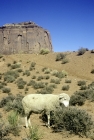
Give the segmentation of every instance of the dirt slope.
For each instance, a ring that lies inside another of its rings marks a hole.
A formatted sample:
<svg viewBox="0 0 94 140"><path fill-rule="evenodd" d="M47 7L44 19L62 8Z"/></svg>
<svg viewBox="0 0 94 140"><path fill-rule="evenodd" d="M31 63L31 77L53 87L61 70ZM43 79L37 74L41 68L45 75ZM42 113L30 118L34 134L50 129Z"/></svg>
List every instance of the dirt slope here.
<svg viewBox="0 0 94 140"><path fill-rule="evenodd" d="M67 77L62 79L60 83L60 84L57 85L57 88L55 88L53 93L56 94L63 92L62 90L62 86L65 85L66 85L65 80L65 79L69 79L72 81L70 85L69 84L70 87L68 91L65 92L71 96L75 91L79 90L79 86L77 86L77 81L81 80L85 80L87 84L92 83L90 82L94 81L94 74L91 74L91 70L94 69L94 54L89 51L86 52L86 53L80 56L77 55L77 52L64 52L67 54L66 57L69 61L69 62L65 64L61 64L61 61L56 61L56 59L57 53L50 53L46 55L34 54L20 54L10 55L6 55L1 58L0 59L0 73L2 74L11 69L8 66L9 62L11 64L13 64L15 60L16 62L21 64L21 69L24 71L29 69L31 62L35 62L36 63L35 70L34 70L30 72L30 76L25 76L21 73L20 72L20 77L24 79L28 83L32 78L32 76L36 76L36 77L40 76L44 76L47 75L43 73L42 69L46 67L52 70L56 70L60 71L65 70L68 74L68 76ZM33 125L37 125L39 126L39 130L43 132L43 140L66 140L64 139L71 140L81 140L82 138L78 136L72 135L68 135L60 133L52 133L52 130L45 127L44 124L39 118L40 115L36 115L34 113L31 117L31 118ZM10 89L11 87L11 93L15 95L19 93L25 95L25 90L23 89L18 89L17 85L14 83L7 83L7 85ZM87 102L82 108L86 110L92 115L94 114L94 103L91 103ZM12 134L11 138L14 140L23 140L21 139L25 137L27 131L23 126L22 129L21 133L19 137L14 137ZM36 92L36 89L34 89L31 87L28 88L27 94ZM9 96L1 91L3 90L0 90L0 97L1 99L4 97ZM50 80L53 79L53 76L49 74L48 74L50 77L50 79L46 80L44 80L44 82L48 82L48 84L50 84ZM4 113L0 107L0 112L2 112L6 117L5 111ZM83 138L83 140L87 139L85 138ZM2 77L1 82L3 79Z"/></svg>

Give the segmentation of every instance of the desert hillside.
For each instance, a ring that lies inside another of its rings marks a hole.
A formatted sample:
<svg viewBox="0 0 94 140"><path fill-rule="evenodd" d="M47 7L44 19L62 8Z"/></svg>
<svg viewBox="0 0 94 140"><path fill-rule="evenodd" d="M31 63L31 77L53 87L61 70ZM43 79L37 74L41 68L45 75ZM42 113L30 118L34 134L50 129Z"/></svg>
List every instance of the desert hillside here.
<svg viewBox="0 0 94 140"><path fill-rule="evenodd" d="M0 55L0 99L2 102L2 99L12 95L16 96L18 94L25 96L26 94L35 93L40 93L45 92L43 90L46 86L51 88L50 92L54 94L58 94L64 92L68 93L70 97L75 93L73 92L79 91L81 87L77 85L78 81L85 81L87 87L90 83L94 82L94 71L92 74L91 72L94 68L94 53L91 53L91 51L87 51L82 55L78 55L77 56L78 52L66 52L54 53L56 52L45 54L46 55L38 54L25 54L5 55ZM77 135L73 135L65 134L66 135L62 136L62 133L52 133L52 130L47 128L39 117L41 115L32 114L31 118L33 125L38 125L39 129L39 130L43 132L43 140L62 140L63 137L64 140L67 138L68 140L72 139L73 140L78 140L83 139ZM11 137L11 140L26 140L26 131L28 134L28 130L24 127L24 122L22 117L22 123L20 120L21 126L21 131L19 135L20 136L14 136L12 133L8 135ZM89 114L93 116L94 112L94 102L92 102L86 101L84 105L77 108L81 108L89 112ZM9 115L11 111L7 111L6 106L8 105L1 107L0 108L0 118L7 123L8 123L8 115ZM62 53L66 55L66 61L56 61L57 55L59 54ZM63 73L63 77L59 77L62 75L56 76L55 75L56 72L60 73L62 72ZM37 85L32 85L32 81L34 82L35 80L36 84ZM11 74L15 74L12 72L15 72L16 77ZM41 83L42 87L39 86L38 83ZM83 138L85 140L87 138ZM0 131L2 131L3 127L1 130ZM71 81L69 82L66 81ZM30 84L31 81L31 86ZM67 87L68 84L68 89ZM64 88L65 85L65 90Z"/></svg>

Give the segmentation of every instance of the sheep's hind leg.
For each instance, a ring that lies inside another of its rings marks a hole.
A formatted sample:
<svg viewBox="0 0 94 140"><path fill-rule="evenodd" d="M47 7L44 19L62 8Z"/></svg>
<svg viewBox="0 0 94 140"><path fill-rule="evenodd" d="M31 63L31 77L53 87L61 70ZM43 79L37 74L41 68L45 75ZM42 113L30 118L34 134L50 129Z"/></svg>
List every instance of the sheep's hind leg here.
<svg viewBox="0 0 94 140"><path fill-rule="evenodd" d="M48 122L48 128L50 128L50 114L47 114Z"/></svg>
<svg viewBox="0 0 94 140"><path fill-rule="evenodd" d="M28 126L32 128L30 118L31 113L30 112L27 118Z"/></svg>
<svg viewBox="0 0 94 140"><path fill-rule="evenodd" d="M29 127L31 127L32 128L30 119L29 117L28 122Z"/></svg>

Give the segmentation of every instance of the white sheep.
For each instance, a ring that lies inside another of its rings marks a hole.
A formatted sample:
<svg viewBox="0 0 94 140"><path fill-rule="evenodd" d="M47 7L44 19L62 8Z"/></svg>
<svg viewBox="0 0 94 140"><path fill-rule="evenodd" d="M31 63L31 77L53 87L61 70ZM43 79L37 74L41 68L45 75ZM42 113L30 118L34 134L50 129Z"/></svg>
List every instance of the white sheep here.
<svg viewBox="0 0 94 140"><path fill-rule="evenodd" d="M48 122L48 127L50 127L50 112L55 110L55 109L59 107L60 107L63 103L65 107L68 107L70 98L68 94L64 93L62 93L58 95L50 94L29 94L22 99L22 103L25 113L26 117L25 115L25 123L26 127L31 126L30 117L31 114L34 113L42 113L44 110L47 116Z"/></svg>

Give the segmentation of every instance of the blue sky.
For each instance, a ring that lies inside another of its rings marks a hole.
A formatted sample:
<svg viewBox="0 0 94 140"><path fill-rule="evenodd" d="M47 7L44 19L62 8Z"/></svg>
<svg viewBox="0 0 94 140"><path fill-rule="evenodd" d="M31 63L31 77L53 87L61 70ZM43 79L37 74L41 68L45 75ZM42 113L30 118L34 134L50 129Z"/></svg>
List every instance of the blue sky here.
<svg viewBox="0 0 94 140"><path fill-rule="evenodd" d="M94 49L94 0L0 0L0 26L1 26L7 23L15 23L27 21L32 21L46 29L50 32L53 48L54 51L57 52L72 51L76 51L80 48L82 47L90 49Z"/></svg>

